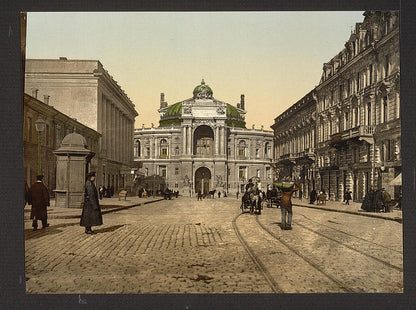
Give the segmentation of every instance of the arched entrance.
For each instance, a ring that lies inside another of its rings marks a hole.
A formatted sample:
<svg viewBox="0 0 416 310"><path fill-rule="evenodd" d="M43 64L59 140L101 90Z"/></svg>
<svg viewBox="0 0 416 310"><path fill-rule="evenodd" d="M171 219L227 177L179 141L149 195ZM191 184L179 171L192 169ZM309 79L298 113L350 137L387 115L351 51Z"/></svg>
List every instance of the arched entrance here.
<svg viewBox="0 0 416 310"><path fill-rule="evenodd" d="M200 190L203 195L208 194L209 190L210 192L210 187L211 173L209 169L205 167L201 167L196 170L195 175L195 190L196 194Z"/></svg>

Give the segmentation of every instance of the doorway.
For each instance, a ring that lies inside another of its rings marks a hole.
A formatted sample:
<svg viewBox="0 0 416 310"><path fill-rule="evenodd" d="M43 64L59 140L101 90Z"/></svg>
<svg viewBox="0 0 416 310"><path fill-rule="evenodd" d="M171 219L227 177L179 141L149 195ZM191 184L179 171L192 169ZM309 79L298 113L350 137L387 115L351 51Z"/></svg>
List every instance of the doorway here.
<svg viewBox="0 0 416 310"><path fill-rule="evenodd" d="M195 175L195 190L196 194L200 190L203 195L209 194L210 188L211 173L209 169L205 167L201 167L196 170Z"/></svg>

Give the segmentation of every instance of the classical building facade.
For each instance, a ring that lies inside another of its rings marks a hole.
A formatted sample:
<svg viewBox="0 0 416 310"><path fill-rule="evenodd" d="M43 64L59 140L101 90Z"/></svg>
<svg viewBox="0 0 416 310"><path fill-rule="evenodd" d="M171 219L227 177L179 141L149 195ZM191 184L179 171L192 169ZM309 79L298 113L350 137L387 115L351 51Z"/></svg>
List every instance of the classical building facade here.
<svg viewBox="0 0 416 310"><path fill-rule="evenodd" d="M308 196L310 192L316 185L316 158L315 154L316 148L316 91L312 90L275 119L272 128L274 132L275 179L280 180L289 179L298 181L302 186L303 191L303 196Z"/></svg>
<svg viewBox="0 0 416 310"><path fill-rule="evenodd" d="M166 185L169 189L177 190L183 195L192 195L200 189L203 194L213 190L234 194L238 191L241 192L244 185L250 177L259 177L265 186L272 182L272 167L273 133L262 129L247 129L245 125L245 106L244 95L241 95L241 100L236 107L214 98L212 89L203 81L193 90L193 97L170 105L164 101L164 96L162 92L159 112L160 119L158 127L135 129L135 160L141 163L141 167L138 172L141 176L161 175L165 180Z"/></svg>
<svg viewBox="0 0 416 310"><path fill-rule="evenodd" d="M399 12L365 11L363 23L357 23L343 50L324 65L321 79L317 87L275 119L273 127L275 140L275 160L277 178L282 179L286 177L300 181L309 194L312 185L319 191L324 190L331 200L342 200L345 190L352 191L354 201L362 201L366 193L372 188L376 189L384 187L393 196L399 196L400 187L390 185L390 181L401 173L400 71L399 48Z"/></svg>
<svg viewBox="0 0 416 310"><path fill-rule="evenodd" d="M59 59L26 59L25 78L25 92L36 98L41 98L47 103L54 106L58 110L100 133L102 137L99 141L97 153L93 160L91 169L97 171L97 184L102 184L106 186L114 186L115 190L127 186L132 180L131 170L133 163L133 147L134 119L138 115L132 102L121 88L97 60L70 60L63 57Z"/></svg>
<svg viewBox="0 0 416 310"><path fill-rule="evenodd" d="M56 171L57 163L56 156L53 152L61 146L62 139L69 134L75 132L83 136L86 140L88 149L95 154L98 152L99 141L101 136L98 132L84 125L59 111L53 107L27 94L24 94L23 137L24 159L24 180L30 185L36 181L38 158L38 144L40 141L40 154L41 172L44 176L44 182L48 189L51 196L54 196L54 191L56 188ZM40 117L45 123L44 130L39 133L36 130L35 123ZM96 159L93 156L89 164L89 169L93 166Z"/></svg>

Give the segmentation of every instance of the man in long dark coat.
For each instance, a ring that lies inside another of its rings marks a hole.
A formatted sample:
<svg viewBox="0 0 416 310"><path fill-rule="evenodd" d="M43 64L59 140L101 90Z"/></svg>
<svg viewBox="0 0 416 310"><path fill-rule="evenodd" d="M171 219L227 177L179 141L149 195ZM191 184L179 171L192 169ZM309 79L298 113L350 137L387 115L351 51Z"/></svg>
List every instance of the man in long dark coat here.
<svg viewBox="0 0 416 310"><path fill-rule="evenodd" d="M100 210L98 195L96 187L94 183L95 177L95 172L91 172L87 174L87 179L85 185L85 192L84 203L80 222L80 226L85 226L85 233L90 234L94 234L91 228L93 226L98 226L103 224L102 217L101 208Z"/></svg>
<svg viewBox="0 0 416 310"><path fill-rule="evenodd" d="M46 186L42 183L43 175L37 175L37 181L33 184L32 184L29 190L28 202L31 206L31 213L30 217L33 221L32 226L34 231L37 230L38 226L37 220L41 220L42 224L42 230L50 225L47 222L47 206L50 206L49 194Z"/></svg>

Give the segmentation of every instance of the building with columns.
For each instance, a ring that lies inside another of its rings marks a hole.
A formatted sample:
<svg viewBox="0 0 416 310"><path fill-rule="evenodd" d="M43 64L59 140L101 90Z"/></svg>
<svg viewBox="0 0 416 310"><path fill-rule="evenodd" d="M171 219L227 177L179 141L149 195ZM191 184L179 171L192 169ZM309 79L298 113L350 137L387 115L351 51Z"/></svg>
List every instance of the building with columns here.
<svg viewBox="0 0 416 310"><path fill-rule="evenodd" d="M125 187L132 181L131 169L133 164L133 145L134 119L138 115L132 102L110 74L106 71L98 60L68 60L65 56L58 59L26 59L25 74L25 92L36 98L40 98L46 103L53 106L58 110L101 134L97 153L91 161L91 170L97 171L97 185L102 184L106 186L114 186L115 190Z"/></svg>
<svg viewBox="0 0 416 310"><path fill-rule="evenodd" d="M276 154L275 161L278 166L286 166L286 173L295 179L302 175L295 170L298 154L296 150L304 150L299 144L298 138L305 115L309 115L311 127L307 130L312 134L315 145L315 161L310 163L315 175L314 182L318 191L323 190L328 194L330 200L343 200L344 191L351 190L354 201L362 201L369 190L384 188L394 197L400 196L401 186L394 186L389 183L401 173L400 71L399 32L399 12L373 11L365 11L363 22L357 23L343 49L323 66L322 76L318 86L312 92L316 106L312 106L296 109L298 102L277 118L274 125Z"/></svg>
<svg viewBox="0 0 416 310"><path fill-rule="evenodd" d="M274 133L275 175L276 179L281 180L287 179L296 180L302 187L303 196L307 196L313 188L316 188L316 159L315 155L316 145L316 135L315 131L316 123L316 95L315 88L280 115L276 117L272 126Z"/></svg>
<svg viewBox="0 0 416 310"><path fill-rule="evenodd" d="M214 98L212 89L202 80L201 84L195 87L192 97L168 106L162 92L159 112L160 119L158 127L136 129L134 138L135 148L135 160L141 164L138 174L145 177L156 175L164 177L167 188L177 190L183 195L192 195L200 189L203 194L213 190L234 194L238 191L241 192L243 187L250 177L259 177L265 186L272 182L272 169L271 165L272 157L273 133L262 129L247 129L245 125L245 102L243 94L236 107ZM143 187L149 186L143 183Z"/></svg>

